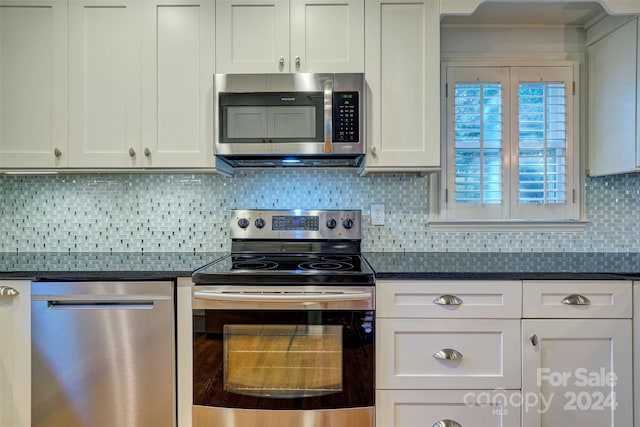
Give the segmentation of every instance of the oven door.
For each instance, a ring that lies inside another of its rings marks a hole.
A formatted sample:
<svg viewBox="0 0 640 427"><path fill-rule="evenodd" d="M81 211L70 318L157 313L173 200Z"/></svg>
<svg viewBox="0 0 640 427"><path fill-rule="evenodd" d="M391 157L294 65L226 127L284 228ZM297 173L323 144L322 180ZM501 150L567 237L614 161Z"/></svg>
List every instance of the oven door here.
<svg viewBox="0 0 640 427"><path fill-rule="evenodd" d="M198 286L193 289L193 426L204 425L232 426L261 425L268 419L277 426L373 426L374 388L374 296L372 287L339 288L335 287L222 287Z"/></svg>

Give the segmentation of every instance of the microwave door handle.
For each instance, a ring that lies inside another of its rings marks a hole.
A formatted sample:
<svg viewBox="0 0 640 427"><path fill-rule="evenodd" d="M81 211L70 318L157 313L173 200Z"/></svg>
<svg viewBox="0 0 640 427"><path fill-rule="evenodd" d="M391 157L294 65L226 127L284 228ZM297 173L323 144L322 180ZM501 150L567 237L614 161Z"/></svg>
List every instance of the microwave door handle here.
<svg viewBox="0 0 640 427"><path fill-rule="evenodd" d="M332 153L333 151L332 136L333 132L332 128L333 110L333 81L329 79L324 81L324 153Z"/></svg>

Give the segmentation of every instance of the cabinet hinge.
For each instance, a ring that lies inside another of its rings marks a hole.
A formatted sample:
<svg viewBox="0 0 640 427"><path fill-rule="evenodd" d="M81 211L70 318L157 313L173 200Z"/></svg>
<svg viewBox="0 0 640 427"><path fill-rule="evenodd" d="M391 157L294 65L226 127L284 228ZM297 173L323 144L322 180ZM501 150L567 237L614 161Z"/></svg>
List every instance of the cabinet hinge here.
<svg viewBox="0 0 640 427"><path fill-rule="evenodd" d="M576 91L576 83L574 80L572 83L572 95L574 95L575 97Z"/></svg>

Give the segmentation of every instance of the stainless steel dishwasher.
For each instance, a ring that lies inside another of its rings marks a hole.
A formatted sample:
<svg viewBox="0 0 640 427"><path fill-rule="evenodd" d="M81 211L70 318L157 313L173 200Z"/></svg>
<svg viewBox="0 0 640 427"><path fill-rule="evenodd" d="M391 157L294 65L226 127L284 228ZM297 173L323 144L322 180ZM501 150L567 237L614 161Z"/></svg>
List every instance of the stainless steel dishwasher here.
<svg viewBox="0 0 640 427"><path fill-rule="evenodd" d="M172 282L33 282L32 290L32 426L92 426L117 427L130 426L172 426L176 425L175 394L175 356L174 287Z"/></svg>

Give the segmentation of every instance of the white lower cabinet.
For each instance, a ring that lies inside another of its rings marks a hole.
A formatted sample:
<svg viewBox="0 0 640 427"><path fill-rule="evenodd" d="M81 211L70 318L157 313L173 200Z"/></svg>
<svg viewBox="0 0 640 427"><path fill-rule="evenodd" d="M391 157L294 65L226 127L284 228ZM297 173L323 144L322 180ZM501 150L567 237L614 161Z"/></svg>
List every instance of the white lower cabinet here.
<svg viewBox="0 0 640 427"><path fill-rule="evenodd" d="M634 378L633 379L635 392L634 395L634 427L640 427L640 282L634 282L633 289L633 352L634 356L633 365Z"/></svg>
<svg viewBox="0 0 640 427"><path fill-rule="evenodd" d="M376 425L385 427L442 426L518 426L520 422L521 354L520 346L521 283L517 281L474 282L470 281L377 281L376 344L377 359L376 368Z"/></svg>
<svg viewBox="0 0 640 427"><path fill-rule="evenodd" d="M520 319L378 319L376 326L379 334L384 341L378 348L378 370L377 375L379 387L385 389L474 389L491 388L520 389Z"/></svg>
<svg viewBox="0 0 640 427"><path fill-rule="evenodd" d="M522 384L523 404L523 427L539 427L576 426L584 427L623 426L633 426L632 356L631 281L524 281L523 286L523 310L525 318L522 322L523 360Z"/></svg>
<svg viewBox="0 0 640 427"><path fill-rule="evenodd" d="M31 423L31 328L30 281L0 281L0 427L29 427Z"/></svg>
<svg viewBox="0 0 640 427"><path fill-rule="evenodd" d="M520 391L490 390L378 390L376 395L378 415L376 419L377 426L432 427L466 427L470 426L493 427L518 427L520 423L520 410L518 406L520 399Z"/></svg>

